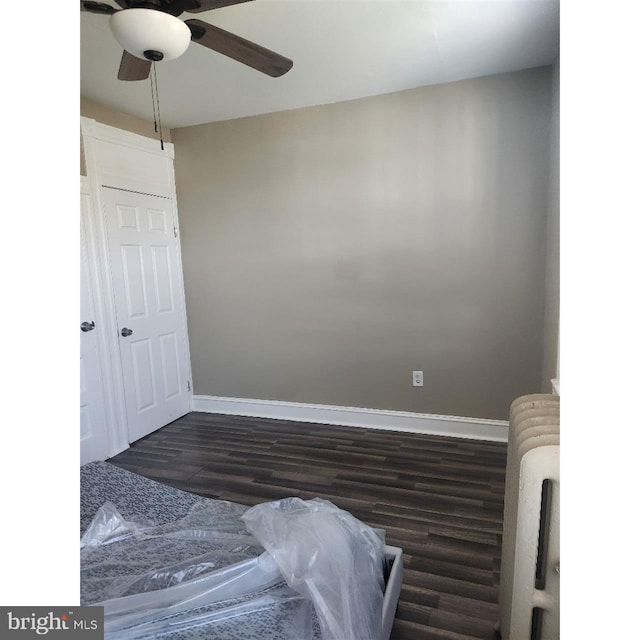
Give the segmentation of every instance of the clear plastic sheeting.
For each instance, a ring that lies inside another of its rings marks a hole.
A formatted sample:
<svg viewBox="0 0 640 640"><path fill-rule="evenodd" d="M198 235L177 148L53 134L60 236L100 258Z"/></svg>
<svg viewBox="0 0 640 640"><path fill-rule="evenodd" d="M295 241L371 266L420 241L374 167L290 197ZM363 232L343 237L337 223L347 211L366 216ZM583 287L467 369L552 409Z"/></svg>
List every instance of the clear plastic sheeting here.
<svg viewBox="0 0 640 640"><path fill-rule="evenodd" d="M279 604L292 604L303 611L291 620L285 620L285 625L292 633L291 638L311 638L311 610L299 595L290 591L283 582L279 570L269 555L266 554L225 567L200 578L185 581L175 586L157 591L143 593L98 603L104 607L105 636L123 640L127 638L155 638L199 628L205 632L205 637L227 637L227 632L223 629L233 620L262 612L262 620L249 619L244 621L245 626L270 624L269 615L273 614L269 609ZM292 627L293 619L297 624Z"/></svg>
<svg viewBox="0 0 640 640"><path fill-rule="evenodd" d="M247 508L224 503L196 503L184 518L166 524L154 526L125 520L112 503L107 503L100 508L81 540L81 599L83 604L94 604L106 600L165 589L248 559L255 559L264 549L246 530L238 516Z"/></svg>
<svg viewBox="0 0 640 640"><path fill-rule="evenodd" d="M119 640L246 640L250 639L307 640L378 640L381 631L383 588L383 532L370 528L328 502L317 499L306 502L293 498L250 508L222 501L196 502L184 517L161 525L124 518L112 502L103 503L81 539L81 604L104 606L106 639Z"/></svg>
<svg viewBox="0 0 640 640"><path fill-rule="evenodd" d="M107 502L99 509L90 525L81 538L80 544L81 550L86 547L96 547L114 542L121 541L131 536L140 535L145 527L139 523L128 521L121 515L113 503Z"/></svg>
<svg viewBox="0 0 640 640"><path fill-rule="evenodd" d="M384 585L382 568L384 556L384 532L371 528L329 502L318 498L307 501L296 498L287 499L261 504L251 508L242 517L248 529L259 540L275 561L289 586L314 603L321 627L323 640L373 640L381 637Z"/></svg>

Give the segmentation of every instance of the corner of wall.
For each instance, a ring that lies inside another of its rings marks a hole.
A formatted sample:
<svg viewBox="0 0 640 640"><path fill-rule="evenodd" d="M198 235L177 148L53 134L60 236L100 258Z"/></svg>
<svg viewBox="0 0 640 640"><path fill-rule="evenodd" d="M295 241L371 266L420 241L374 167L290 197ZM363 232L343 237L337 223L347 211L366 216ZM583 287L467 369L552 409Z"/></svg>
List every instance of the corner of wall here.
<svg viewBox="0 0 640 640"><path fill-rule="evenodd" d="M549 177L547 213L546 246L544 327L542 377L541 386L543 392L552 392L555 385L559 385L559 345L560 285L560 187L559 179L560 167L559 161L560 149L560 62L559 57L552 64L551 91L552 102L551 107L550 138Z"/></svg>

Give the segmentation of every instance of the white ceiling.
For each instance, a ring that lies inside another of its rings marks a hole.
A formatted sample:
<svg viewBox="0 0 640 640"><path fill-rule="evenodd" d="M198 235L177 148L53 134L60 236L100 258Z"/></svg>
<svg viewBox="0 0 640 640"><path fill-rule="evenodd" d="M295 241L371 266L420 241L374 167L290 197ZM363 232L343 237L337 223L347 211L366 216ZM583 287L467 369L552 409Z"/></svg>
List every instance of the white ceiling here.
<svg viewBox="0 0 640 640"><path fill-rule="evenodd" d="M183 57L156 64L162 126L172 128L353 99L439 83L551 64L559 54L559 0L257 0L197 14L182 13L181 19L198 18L227 30L293 59L293 69L280 78L272 78L192 42ZM90 100L150 121L153 113L150 81L124 82L116 79L122 51L110 32L108 17L81 11L80 40L81 94Z"/></svg>

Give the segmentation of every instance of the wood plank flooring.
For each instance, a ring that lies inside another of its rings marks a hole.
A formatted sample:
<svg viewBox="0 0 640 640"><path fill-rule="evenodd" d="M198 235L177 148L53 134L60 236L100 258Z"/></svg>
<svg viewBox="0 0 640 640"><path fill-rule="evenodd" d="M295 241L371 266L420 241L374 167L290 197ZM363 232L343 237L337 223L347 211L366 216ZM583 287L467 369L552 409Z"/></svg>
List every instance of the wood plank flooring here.
<svg viewBox="0 0 640 640"><path fill-rule="evenodd" d="M387 543L404 549L404 579L391 640L493 640L496 621L506 459L506 444L408 433L199 413L191 413L137 442L109 462L158 481L205 496L251 505L290 496L326 498L369 525L386 529Z"/></svg>

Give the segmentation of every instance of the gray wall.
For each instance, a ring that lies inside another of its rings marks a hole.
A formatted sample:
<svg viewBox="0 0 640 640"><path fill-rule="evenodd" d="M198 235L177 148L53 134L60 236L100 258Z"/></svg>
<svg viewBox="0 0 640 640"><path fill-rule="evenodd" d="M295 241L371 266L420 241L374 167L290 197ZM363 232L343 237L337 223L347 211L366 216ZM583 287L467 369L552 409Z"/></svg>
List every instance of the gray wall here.
<svg viewBox="0 0 640 640"><path fill-rule="evenodd" d="M505 419L511 401L520 394L540 391L542 355L551 75L551 68L546 67L329 105L172 130L195 394L316 403ZM411 387L411 371L424 370L424 388Z"/></svg>

